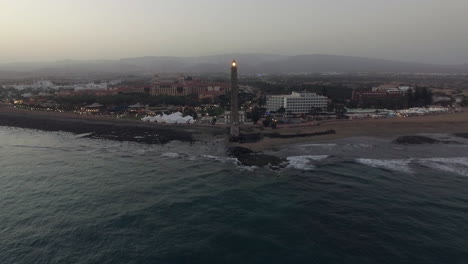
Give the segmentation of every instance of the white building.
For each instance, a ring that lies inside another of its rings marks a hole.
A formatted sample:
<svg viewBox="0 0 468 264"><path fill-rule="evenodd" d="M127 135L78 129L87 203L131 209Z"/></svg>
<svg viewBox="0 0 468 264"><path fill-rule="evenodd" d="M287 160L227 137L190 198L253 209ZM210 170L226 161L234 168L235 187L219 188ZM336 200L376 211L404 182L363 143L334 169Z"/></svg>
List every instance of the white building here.
<svg viewBox="0 0 468 264"><path fill-rule="evenodd" d="M32 89L45 89L50 88L54 89L56 87L55 86L51 81L45 80L40 80L42 81L38 81L31 83L33 84L16 84L6 85L2 85L2 88L13 88L17 90Z"/></svg>
<svg viewBox="0 0 468 264"><path fill-rule="evenodd" d="M448 96L434 96L432 97L433 103L449 102L452 101L452 98Z"/></svg>
<svg viewBox="0 0 468 264"><path fill-rule="evenodd" d="M377 87L373 87L372 90L374 92L381 92L396 93L401 92L399 93L404 93L410 90L414 91L414 88L409 86L396 85L390 84L386 84L388 85L382 85Z"/></svg>
<svg viewBox="0 0 468 264"><path fill-rule="evenodd" d="M103 82L98 84L94 83L81 84L73 85L74 90L76 91L81 90L105 90L108 88L108 84L107 82Z"/></svg>
<svg viewBox="0 0 468 264"><path fill-rule="evenodd" d="M314 108L326 108L328 104L328 98L324 96L317 95L316 93L311 93L303 92L299 93L294 91L291 95L273 95L267 97L267 111L277 111L283 106L288 114L290 112L295 114L308 113Z"/></svg>

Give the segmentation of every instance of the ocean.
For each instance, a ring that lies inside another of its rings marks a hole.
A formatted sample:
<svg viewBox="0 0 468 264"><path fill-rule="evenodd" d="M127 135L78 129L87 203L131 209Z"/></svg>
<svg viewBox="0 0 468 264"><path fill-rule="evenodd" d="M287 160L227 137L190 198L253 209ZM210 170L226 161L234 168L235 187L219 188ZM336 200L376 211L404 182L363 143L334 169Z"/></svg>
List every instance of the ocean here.
<svg viewBox="0 0 468 264"><path fill-rule="evenodd" d="M189 143L173 142L163 145L152 145L91 139L68 133L0 127L0 263L426 263L468 263L468 140L447 135L430 135L454 142L450 144L422 145L396 145L388 139L354 138L318 143L299 144L268 152L288 159L289 167L279 170L245 167L226 156L223 144L201 142Z"/></svg>

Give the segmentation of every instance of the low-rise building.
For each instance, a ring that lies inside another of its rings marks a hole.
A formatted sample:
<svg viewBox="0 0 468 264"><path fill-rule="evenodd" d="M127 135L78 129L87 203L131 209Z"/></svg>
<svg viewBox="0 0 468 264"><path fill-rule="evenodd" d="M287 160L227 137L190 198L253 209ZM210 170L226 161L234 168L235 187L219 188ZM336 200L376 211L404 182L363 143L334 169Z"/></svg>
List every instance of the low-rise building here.
<svg viewBox="0 0 468 264"><path fill-rule="evenodd" d="M139 113L143 113L147 111L148 110L148 106L147 105L143 105L143 104L138 103L133 105L128 106L128 109L132 112Z"/></svg>
<svg viewBox="0 0 468 264"><path fill-rule="evenodd" d="M282 108L284 108L286 113L301 114L305 113L309 113L312 109L317 108L326 108L328 105L328 98L324 96L318 95L316 93L298 92L294 92L290 95L272 95L267 97L267 101L266 105L268 111L277 111Z"/></svg>
<svg viewBox="0 0 468 264"><path fill-rule="evenodd" d="M102 111L104 106L98 103L93 103L95 104L88 105L82 108L82 111L86 113L93 114L94 114L98 113Z"/></svg>
<svg viewBox="0 0 468 264"><path fill-rule="evenodd" d="M449 96L437 95L433 95L432 100L433 103L441 103L450 102L454 99L453 98Z"/></svg>

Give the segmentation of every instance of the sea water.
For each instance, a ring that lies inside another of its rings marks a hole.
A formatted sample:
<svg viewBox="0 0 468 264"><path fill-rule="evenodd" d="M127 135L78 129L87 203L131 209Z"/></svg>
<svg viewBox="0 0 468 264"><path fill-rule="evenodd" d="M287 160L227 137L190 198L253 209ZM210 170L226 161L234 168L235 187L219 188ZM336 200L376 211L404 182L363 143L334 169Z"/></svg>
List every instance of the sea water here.
<svg viewBox="0 0 468 264"><path fill-rule="evenodd" d="M290 165L282 170L243 167L234 159L226 157L223 144L171 142L165 145L147 145L135 143L88 139L68 133L55 133L0 127L0 263L468 263L468 145L464 139L456 139L458 144L438 145L402 146L383 139L355 138L330 142L293 145L271 153L286 159Z"/></svg>

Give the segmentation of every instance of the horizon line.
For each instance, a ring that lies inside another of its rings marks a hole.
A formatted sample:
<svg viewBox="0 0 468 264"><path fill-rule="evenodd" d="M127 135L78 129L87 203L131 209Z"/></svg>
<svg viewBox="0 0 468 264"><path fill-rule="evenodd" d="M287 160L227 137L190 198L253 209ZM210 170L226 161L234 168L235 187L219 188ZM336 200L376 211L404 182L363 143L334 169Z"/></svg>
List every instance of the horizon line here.
<svg viewBox="0 0 468 264"><path fill-rule="evenodd" d="M396 60L384 58L363 56L353 55L331 54L323 53L307 53L291 55L287 55L278 53L247 52L233 52L231 53L220 53L209 55L193 55L189 56L179 55L154 55L132 56L125 57L104 59L105 58L89 59L73 59L67 58L56 60L11 61L9 62L0 62L0 65L5 66L17 64L51 64L55 63L78 62L86 62L90 63L95 62L116 62L124 60L132 59L153 58L179 58L183 59L194 58L210 57L223 56L233 56L240 55L238 56L253 55L264 55L289 57L314 56L344 57L365 59L386 61L391 62L408 63L428 65L443 66L454 66L467 65L468 62L464 63L449 63L451 64L443 63L432 63L416 61L412 61Z"/></svg>

